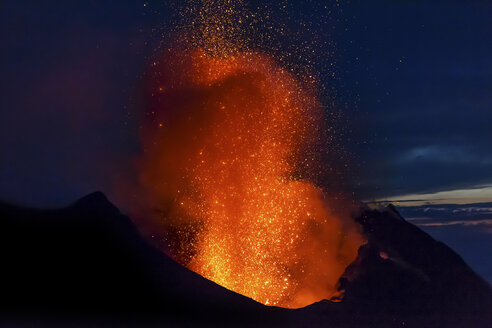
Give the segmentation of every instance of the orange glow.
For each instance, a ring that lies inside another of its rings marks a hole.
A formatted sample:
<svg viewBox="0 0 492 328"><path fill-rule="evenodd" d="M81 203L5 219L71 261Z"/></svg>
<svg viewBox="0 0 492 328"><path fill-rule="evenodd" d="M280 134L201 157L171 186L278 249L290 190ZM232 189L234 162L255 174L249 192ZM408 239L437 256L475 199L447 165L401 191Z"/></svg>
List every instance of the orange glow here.
<svg viewBox="0 0 492 328"><path fill-rule="evenodd" d="M339 210L345 204L335 202L299 172L316 171L320 164L315 157L322 114L317 99L300 84L294 76L281 68L268 56L251 53L240 53L225 58L213 57L200 50L170 53L153 67L147 123L141 128L143 153L139 160L139 193L145 207L154 211L145 218L151 219L152 233L161 237L161 247L179 262L203 276L225 287L265 304L291 308L303 307L319 300L339 297L337 283L344 270L357 257L357 250L362 241L353 222Z"/></svg>

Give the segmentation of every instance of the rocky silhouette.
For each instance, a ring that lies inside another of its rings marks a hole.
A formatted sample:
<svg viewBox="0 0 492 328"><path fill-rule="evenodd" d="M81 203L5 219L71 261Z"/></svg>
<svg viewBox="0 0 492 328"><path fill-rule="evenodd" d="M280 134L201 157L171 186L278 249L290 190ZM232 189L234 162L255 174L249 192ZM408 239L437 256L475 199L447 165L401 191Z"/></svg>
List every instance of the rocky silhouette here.
<svg viewBox="0 0 492 328"><path fill-rule="evenodd" d="M130 219L122 214L102 193L97 192L84 197L65 209L47 210L31 209L0 203L0 326L51 326L55 325L140 327L149 325L194 326L225 326L364 327L492 327L492 291L490 285L480 277L451 249L403 219L392 205L381 211L364 208L356 219L368 241L359 250L359 255L340 279L340 287L346 292L341 302L322 301L302 309L292 310L265 306L248 298L225 289L178 264L143 239Z"/></svg>

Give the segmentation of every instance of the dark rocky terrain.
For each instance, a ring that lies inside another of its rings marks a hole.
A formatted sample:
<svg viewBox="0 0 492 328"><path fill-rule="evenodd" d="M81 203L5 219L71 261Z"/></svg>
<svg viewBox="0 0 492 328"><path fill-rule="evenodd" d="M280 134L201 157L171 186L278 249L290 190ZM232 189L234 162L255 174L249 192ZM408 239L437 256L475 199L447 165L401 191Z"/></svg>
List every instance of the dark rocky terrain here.
<svg viewBox="0 0 492 328"><path fill-rule="evenodd" d="M0 326L26 327L41 326L120 326L128 327L157 326L225 326L372 327L492 327L492 290L489 284L471 270L465 262L451 249L404 220L391 205L383 211L364 209L358 219L369 242L360 248L358 257L339 281L346 294L340 303L323 301L299 310L291 310L264 306L250 299L225 289L184 268L146 242L140 235L129 218L125 216L100 193L96 192L85 197L65 209L53 210L28 209L0 203Z"/></svg>

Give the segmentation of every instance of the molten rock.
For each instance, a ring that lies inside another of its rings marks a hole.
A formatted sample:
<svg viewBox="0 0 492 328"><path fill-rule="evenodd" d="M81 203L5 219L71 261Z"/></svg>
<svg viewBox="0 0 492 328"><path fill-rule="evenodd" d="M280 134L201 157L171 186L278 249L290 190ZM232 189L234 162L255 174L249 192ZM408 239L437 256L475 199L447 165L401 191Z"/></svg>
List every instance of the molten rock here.
<svg viewBox="0 0 492 328"><path fill-rule="evenodd" d="M218 284L265 304L294 308L306 306L320 300L339 296L338 281L345 269L356 257L362 239L349 215L350 204L334 200L312 183L320 172L317 154L323 143L318 136L323 120L317 98L291 74L278 66L267 56L248 53L222 58L211 57L199 50L179 53L174 52L154 65L150 87L151 98L142 134L143 153L138 162L140 206L132 215L144 219L151 232L161 243L161 248L185 266Z"/></svg>

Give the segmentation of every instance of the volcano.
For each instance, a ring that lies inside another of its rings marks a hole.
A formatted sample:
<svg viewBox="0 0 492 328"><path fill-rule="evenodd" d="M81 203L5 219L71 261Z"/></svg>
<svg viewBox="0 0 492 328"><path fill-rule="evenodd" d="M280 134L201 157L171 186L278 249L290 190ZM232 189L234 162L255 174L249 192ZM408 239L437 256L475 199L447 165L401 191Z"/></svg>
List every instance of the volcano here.
<svg viewBox="0 0 492 328"><path fill-rule="evenodd" d="M177 263L145 240L129 218L121 213L102 193L96 192L82 198L67 208L52 210L29 209L7 204L0 204L0 253L2 264L0 272L0 324L7 326L134 326L138 327L159 325L184 326L239 326L379 327L490 327L492 323L492 288L480 277L451 249L403 219L392 205L375 211L361 205L361 212L354 219L361 227L367 242L359 248L357 257L346 269L339 281L339 288L345 292L340 302L322 301L297 310L267 306L217 285Z"/></svg>

